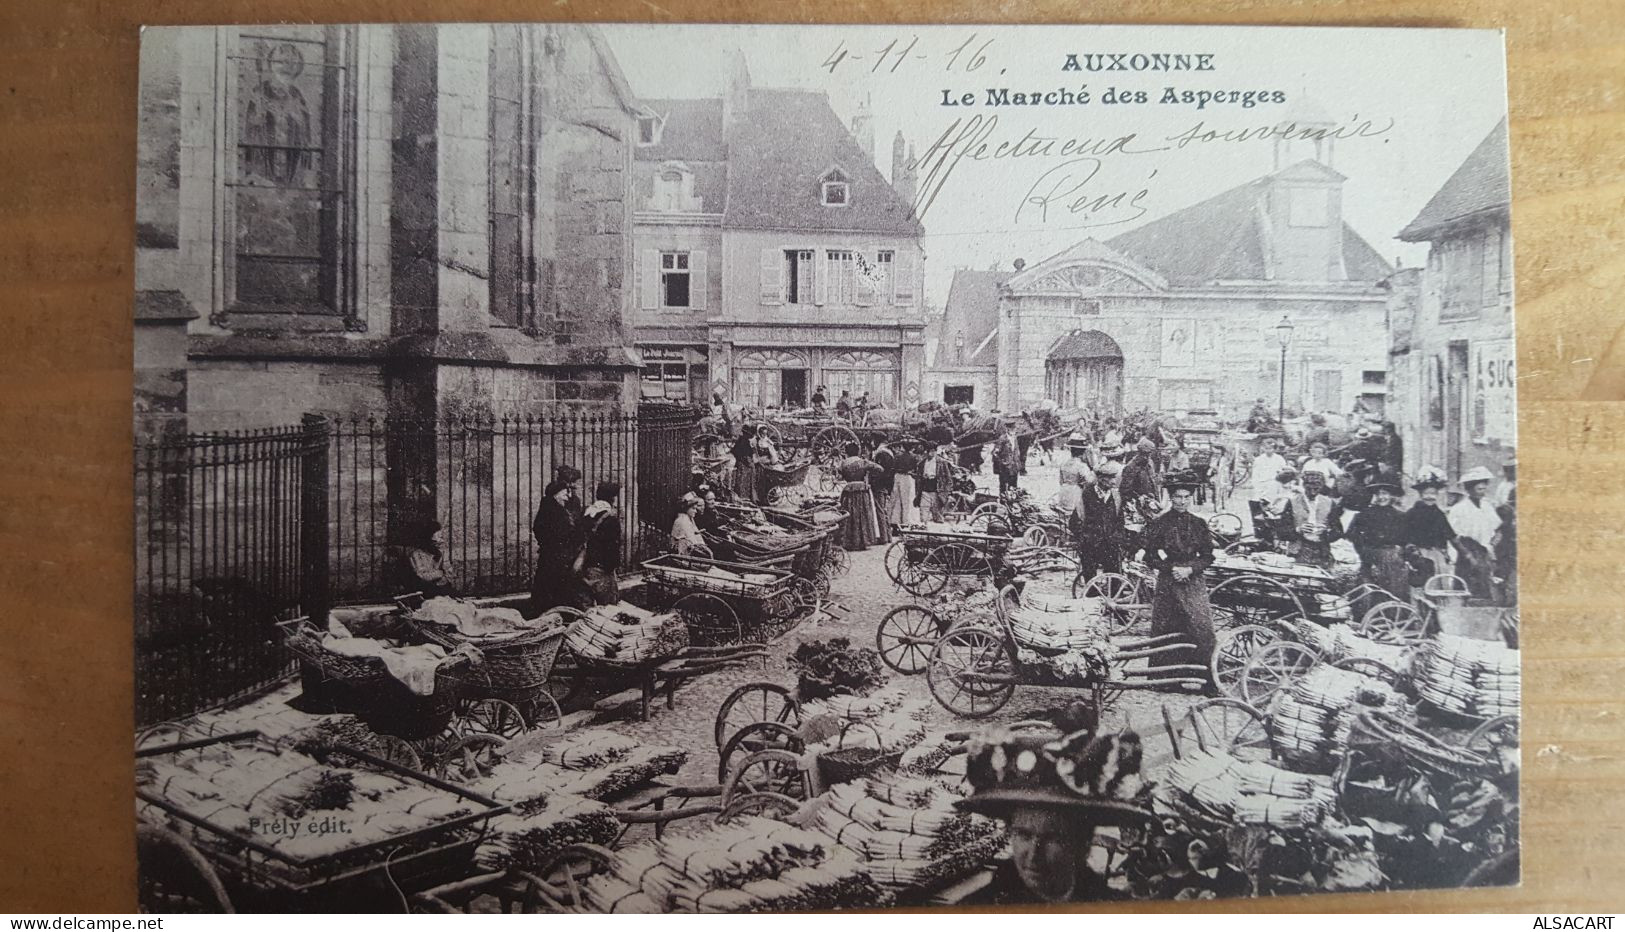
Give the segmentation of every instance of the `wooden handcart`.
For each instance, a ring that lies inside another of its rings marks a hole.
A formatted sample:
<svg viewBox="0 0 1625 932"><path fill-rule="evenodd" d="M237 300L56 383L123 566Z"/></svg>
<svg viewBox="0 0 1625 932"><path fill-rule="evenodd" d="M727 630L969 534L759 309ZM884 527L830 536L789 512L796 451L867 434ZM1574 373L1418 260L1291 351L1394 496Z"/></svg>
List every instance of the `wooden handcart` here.
<svg viewBox="0 0 1625 932"><path fill-rule="evenodd" d="M664 610L679 612L688 624L692 643L701 646L731 644L757 639L768 624L792 620L801 604L795 590L795 575L786 569L672 554L665 554L642 563L646 580L657 592L657 600L666 602Z"/></svg>

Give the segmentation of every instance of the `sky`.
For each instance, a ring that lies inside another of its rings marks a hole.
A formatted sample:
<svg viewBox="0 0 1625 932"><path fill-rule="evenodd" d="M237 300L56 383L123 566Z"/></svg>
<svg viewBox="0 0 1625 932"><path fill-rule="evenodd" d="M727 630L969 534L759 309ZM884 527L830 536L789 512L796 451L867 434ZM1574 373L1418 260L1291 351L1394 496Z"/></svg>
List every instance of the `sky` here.
<svg viewBox="0 0 1625 932"><path fill-rule="evenodd" d="M873 116L879 169L889 176L891 141L899 129L922 158L939 142L946 159L926 159L919 172L923 182L939 161L937 197L923 207L928 305L941 307L955 268L1009 267L1016 257L1033 264L1085 238L1108 238L1275 170L1276 141L1202 137L1252 131L1307 117L1329 120L1351 136L1335 141L1329 161L1344 177L1343 218L1385 257L1415 266L1426 259L1426 244L1405 244L1394 238L1506 112L1502 35L1488 30L1208 27L768 26L604 25L605 34L636 95L652 98L705 97L721 93L733 51L743 53L755 86L823 90L846 122L866 99ZM1132 54L1211 54L1211 71L1063 71L1068 56ZM987 106L988 90L1089 93L1085 104ZM954 158L977 140L1015 145L1028 136L1054 139L1045 153L1030 143L1005 158ZM1167 87L1182 93L1268 91L1263 103L1162 101ZM1111 91L1145 92L1145 101L1105 102ZM1286 153L1285 165L1315 154L1302 141ZM943 106L947 100L972 95L972 105ZM1061 154L1066 140L1082 151Z"/></svg>

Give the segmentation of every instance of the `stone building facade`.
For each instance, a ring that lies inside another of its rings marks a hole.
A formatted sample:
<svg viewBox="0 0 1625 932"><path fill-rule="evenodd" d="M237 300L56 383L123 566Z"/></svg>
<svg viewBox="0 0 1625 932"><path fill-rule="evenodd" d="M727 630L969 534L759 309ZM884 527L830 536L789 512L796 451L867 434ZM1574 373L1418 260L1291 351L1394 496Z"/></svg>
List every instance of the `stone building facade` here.
<svg viewBox="0 0 1625 932"><path fill-rule="evenodd" d="M631 200L628 193L639 110L603 38L591 27L564 25L236 26L146 30L143 37L138 215L136 389L142 424L198 431L286 424L306 411L345 415L491 415L554 402L599 408L636 400L636 366L625 323L632 299Z"/></svg>
<svg viewBox="0 0 1625 932"><path fill-rule="evenodd" d="M1505 119L1492 129L1398 237L1403 240L1431 244L1425 268L1400 272L1392 282L1389 312L1392 383L1388 411L1405 444L1408 470L1427 464L1442 468L1454 479L1477 465L1498 473L1516 447L1516 381L1507 125Z"/></svg>
<svg viewBox="0 0 1625 932"><path fill-rule="evenodd" d="M1306 159L1103 242L1090 239L1010 276L998 286L997 343L998 405L1016 411L1049 397L1065 408L1146 409L1165 411L1216 410L1226 417L1242 416L1258 397L1274 408L1284 390L1277 328L1284 318L1293 324L1285 360L1284 399L1288 410L1348 412L1357 400L1380 403L1386 390L1385 292L1380 285L1392 269L1342 218L1343 176L1318 160Z"/></svg>
<svg viewBox="0 0 1625 932"><path fill-rule="evenodd" d="M901 136L893 141L891 181L878 173L868 115L860 111L849 132L822 93L754 87L742 57L732 59L725 91L717 98L645 101L650 114L640 122L635 158L635 242L638 294L633 321L643 368L642 396L701 403L714 391L751 408L807 405L818 387L827 386L832 402L843 389L884 405L919 402L924 376L923 258L920 225L912 213L913 168Z"/></svg>

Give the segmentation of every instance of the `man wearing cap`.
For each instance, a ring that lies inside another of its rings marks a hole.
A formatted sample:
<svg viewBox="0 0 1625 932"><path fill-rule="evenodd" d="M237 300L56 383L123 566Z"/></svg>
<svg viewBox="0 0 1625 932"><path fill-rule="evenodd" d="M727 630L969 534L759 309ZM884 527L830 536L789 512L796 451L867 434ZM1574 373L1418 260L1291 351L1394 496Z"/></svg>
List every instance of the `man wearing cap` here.
<svg viewBox="0 0 1625 932"><path fill-rule="evenodd" d="M1465 496L1449 509L1448 516L1452 529L1457 534L1456 543L1458 558L1456 574L1465 580L1473 597L1483 599L1494 598L1493 559L1503 519L1487 496L1489 485L1494 477L1487 468L1480 466L1469 471L1460 481Z"/></svg>
<svg viewBox="0 0 1625 932"><path fill-rule="evenodd" d="M1189 511L1196 483L1187 481L1170 483L1171 508L1147 524L1141 542L1145 564L1158 572L1152 609L1151 632L1153 636L1175 633L1187 635L1197 648L1193 651L1171 652L1168 658L1171 663L1194 664L1206 669L1214 649L1214 622L1203 575L1213 560L1214 541L1207 523Z"/></svg>
<svg viewBox="0 0 1625 932"><path fill-rule="evenodd" d="M1122 500L1117 488L1121 465L1113 461L1106 461L1096 472L1094 482L1080 492L1078 503L1074 511L1073 534L1078 549L1081 579L1089 579L1101 573L1121 573L1123 550L1126 534Z"/></svg>
<svg viewBox="0 0 1625 932"><path fill-rule="evenodd" d="M990 886L963 902L970 905L1045 902L1082 902L1122 898L1086 864L1096 827L1144 827L1155 823L1155 816L1138 801L1143 789L1140 772L1142 749L1137 733L1100 734L1092 728L1065 735L1059 729L1026 728L1019 730L1000 729L972 739L967 750L966 779L974 792L954 805L959 809L999 818L1007 824L1011 859L996 866Z"/></svg>
<svg viewBox="0 0 1625 932"><path fill-rule="evenodd" d="M1393 502L1402 492L1399 486L1381 477L1368 481L1366 489L1370 495L1370 505L1358 513L1348 527L1346 535L1360 556L1362 577L1401 600L1408 600L1410 592L1409 567L1403 557L1403 546L1406 540L1406 515L1393 506Z"/></svg>

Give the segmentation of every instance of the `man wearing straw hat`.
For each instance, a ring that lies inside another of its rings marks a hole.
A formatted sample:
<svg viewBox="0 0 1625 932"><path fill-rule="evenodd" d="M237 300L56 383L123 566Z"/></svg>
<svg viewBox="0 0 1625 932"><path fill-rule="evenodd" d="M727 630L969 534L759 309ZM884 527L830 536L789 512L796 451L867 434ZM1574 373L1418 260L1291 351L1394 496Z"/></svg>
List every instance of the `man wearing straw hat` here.
<svg viewBox="0 0 1625 932"><path fill-rule="evenodd" d="M1022 723L1010 729L997 729L972 739L967 749L966 778L974 792L954 805L963 810L996 817L1007 822L1011 859L996 867L991 885L964 902L970 905L1043 902L1083 902L1120 898L1086 862L1097 827L1144 827L1155 823L1156 816L1138 801L1142 794L1140 738L1134 733L1103 734L1092 728L1066 734L1046 723Z"/></svg>
<svg viewBox="0 0 1625 932"><path fill-rule="evenodd" d="M1486 467L1478 466L1461 477L1460 484L1466 495L1447 512L1450 524L1457 536L1455 541L1458 555L1457 575L1464 579L1472 596L1479 599L1494 598L1493 561L1502 520L1494 505L1487 497L1488 487L1494 477Z"/></svg>
<svg viewBox="0 0 1625 932"><path fill-rule="evenodd" d="M1197 483L1187 480L1170 482L1171 508L1147 524L1141 542L1145 564L1158 572L1151 618L1151 634L1155 636L1176 633L1187 635L1196 646L1194 651L1169 652L1169 663L1198 665L1206 671L1215 646L1214 623L1203 574L1213 560L1214 541L1207 523L1189 511Z"/></svg>

